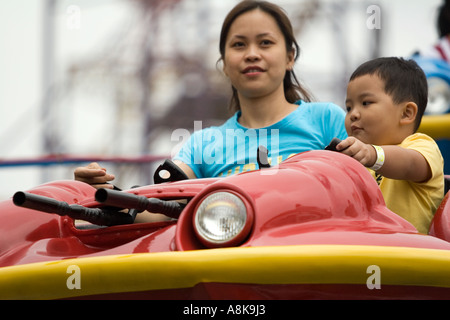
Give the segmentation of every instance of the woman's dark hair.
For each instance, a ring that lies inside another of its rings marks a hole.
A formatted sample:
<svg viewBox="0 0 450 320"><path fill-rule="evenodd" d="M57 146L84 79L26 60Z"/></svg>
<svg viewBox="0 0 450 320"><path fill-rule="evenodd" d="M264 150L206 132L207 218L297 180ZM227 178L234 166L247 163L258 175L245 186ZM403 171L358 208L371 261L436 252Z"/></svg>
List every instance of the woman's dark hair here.
<svg viewBox="0 0 450 320"><path fill-rule="evenodd" d="M447 35L450 35L450 0L444 0L444 3L440 6L439 11L437 22L438 31L439 33L439 37L443 37Z"/></svg>
<svg viewBox="0 0 450 320"><path fill-rule="evenodd" d="M220 37L219 48L221 56L219 61L224 59L225 55L225 47L228 34L232 24L240 15L253 10L259 9L272 16L275 20L285 38L287 52L295 51L294 60L298 59L300 52L300 48L294 36L293 28L289 19L282 8L272 3L266 1L248 0L244 0L235 6L227 15L223 23ZM287 70L284 79L284 92L288 102L293 103L301 99L308 102L311 101L310 94L300 84L293 70L291 71ZM240 110L240 104L237 91L232 85L232 90L233 94L230 103L230 110L233 112Z"/></svg>
<svg viewBox="0 0 450 320"><path fill-rule="evenodd" d="M356 69L351 76L349 81L365 75L377 75L384 83L384 92L389 95L395 104L411 101L417 104L418 108L418 112L415 121L415 125L414 132L418 129L420 123L428 102L428 86L426 77L423 71L414 60L406 60L402 58L392 57L381 57L365 62Z"/></svg>

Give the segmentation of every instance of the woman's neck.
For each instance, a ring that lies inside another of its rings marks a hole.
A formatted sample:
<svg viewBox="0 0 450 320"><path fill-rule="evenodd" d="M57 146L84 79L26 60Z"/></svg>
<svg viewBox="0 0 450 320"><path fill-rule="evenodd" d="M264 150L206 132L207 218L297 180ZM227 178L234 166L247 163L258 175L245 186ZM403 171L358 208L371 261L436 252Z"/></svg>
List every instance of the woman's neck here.
<svg viewBox="0 0 450 320"><path fill-rule="evenodd" d="M298 107L297 105L289 103L283 96L283 99L271 99L267 97L259 99L245 99L240 98L241 111L241 115L238 120L241 125L248 128L260 128L267 127L276 123L283 119Z"/></svg>

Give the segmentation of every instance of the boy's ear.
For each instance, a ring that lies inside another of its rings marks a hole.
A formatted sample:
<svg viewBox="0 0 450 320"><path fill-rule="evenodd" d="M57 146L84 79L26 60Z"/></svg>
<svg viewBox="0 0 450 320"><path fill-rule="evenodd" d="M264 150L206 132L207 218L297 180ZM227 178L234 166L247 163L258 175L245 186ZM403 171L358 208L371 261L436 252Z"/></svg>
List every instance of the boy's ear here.
<svg viewBox="0 0 450 320"><path fill-rule="evenodd" d="M405 124L409 124L414 123L417 116L418 111L418 107L416 103L412 102L407 102L407 103L403 105L402 116L400 120L400 123Z"/></svg>

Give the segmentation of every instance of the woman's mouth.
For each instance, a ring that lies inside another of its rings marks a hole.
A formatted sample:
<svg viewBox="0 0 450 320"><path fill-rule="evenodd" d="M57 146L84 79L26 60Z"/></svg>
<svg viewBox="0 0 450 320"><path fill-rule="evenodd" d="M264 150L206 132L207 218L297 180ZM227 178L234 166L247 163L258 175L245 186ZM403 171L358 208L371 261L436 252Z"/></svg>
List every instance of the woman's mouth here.
<svg viewBox="0 0 450 320"><path fill-rule="evenodd" d="M264 72L264 69L261 68L256 66L250 66L246 68L242 71L243 74L250 75L258 74Z"/></svg>

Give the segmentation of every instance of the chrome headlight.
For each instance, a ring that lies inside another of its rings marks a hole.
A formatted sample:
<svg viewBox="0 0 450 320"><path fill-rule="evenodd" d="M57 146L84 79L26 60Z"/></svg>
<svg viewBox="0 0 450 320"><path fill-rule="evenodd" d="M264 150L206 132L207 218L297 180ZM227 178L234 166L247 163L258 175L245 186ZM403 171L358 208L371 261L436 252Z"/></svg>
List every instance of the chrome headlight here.
<svg viewBox="0 0 450 320"><path fill-rule="evenodd" d="M243 241L249 232L253 222L253 216L242 199L233 193L229 192L215 192L204 198L198 206L194 214L194 228L198 236L202 243L209 247L219 247L236 245Z"/></svg>

